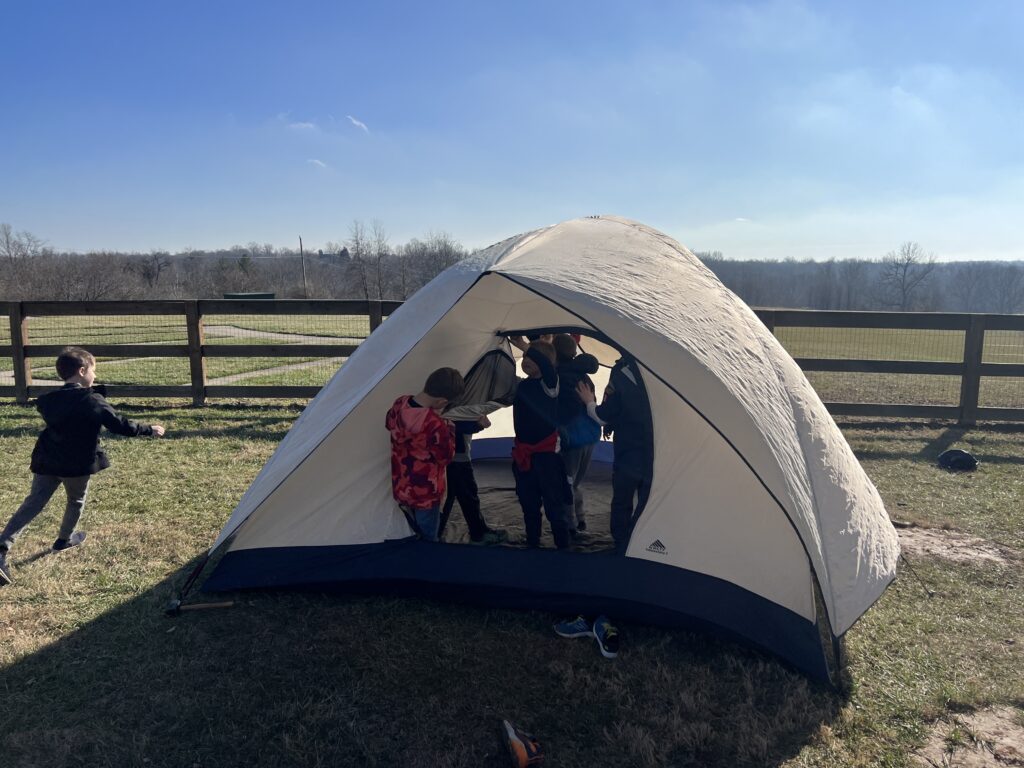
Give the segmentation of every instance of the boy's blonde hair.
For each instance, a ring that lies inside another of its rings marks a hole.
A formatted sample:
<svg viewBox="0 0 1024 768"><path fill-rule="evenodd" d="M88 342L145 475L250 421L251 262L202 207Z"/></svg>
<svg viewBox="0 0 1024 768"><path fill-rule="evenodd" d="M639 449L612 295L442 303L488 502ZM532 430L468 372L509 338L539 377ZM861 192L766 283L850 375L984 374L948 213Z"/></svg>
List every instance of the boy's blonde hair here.
<svg viewBox="0 0 1024 768"><path fill-rule="evenodd" d="M73 377L78 374L81 368L87 368L95 365L95 359L93 355L84 349L77 347L67 347L61 351L56 360L55 367L60 378L65 381Z"/></svg>

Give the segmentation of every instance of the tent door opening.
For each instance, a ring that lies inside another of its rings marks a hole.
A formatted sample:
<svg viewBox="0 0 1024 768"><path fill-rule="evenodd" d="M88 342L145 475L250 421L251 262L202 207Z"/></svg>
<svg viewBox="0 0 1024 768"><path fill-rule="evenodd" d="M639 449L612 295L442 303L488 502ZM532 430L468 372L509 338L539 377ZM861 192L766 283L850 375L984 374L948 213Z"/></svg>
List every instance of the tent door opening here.
<svg viewBox="0 0 1024 768"><path fill-rule="evenodd" d="M472 518L477 507L488 527L507 531L511 547L525 540L525 531L510 461L513 435L511 405L518 369L516 351L507 342L483 355L466 373L466 392L446 415L454 420L475 419L487 414L492 426L470 439L475 487L463 491L462 499L450 489L443 536L447 543L471 543ZM618 508L615 513L617 535L624 548L645 507L653 473L653 439L651 411L639 365L634 362L626 368L623 386L634 389L631 415L635 420L639 412L643 420L642 430L652 444L644 461L637 461L635 435L632 447L635 455L627 456L626 471L616 479L612 471L615 447L611 439L602 439L585 449L563 450L573 496L566 509L574 534L573 549L583 552L606 551L616 546L612 534L613 502ZM602 367L592 376L599 403L607 389L611 375L622 375L615 363L627 355L615 341L591 330L570 325L501 331L495 335L502 337L562 333L579 334L579 352L596 355ZM546 522L542 546L553 546ZM636 423L626 426L636 433ZM464 467L454 471L464 473Z"/></svg>

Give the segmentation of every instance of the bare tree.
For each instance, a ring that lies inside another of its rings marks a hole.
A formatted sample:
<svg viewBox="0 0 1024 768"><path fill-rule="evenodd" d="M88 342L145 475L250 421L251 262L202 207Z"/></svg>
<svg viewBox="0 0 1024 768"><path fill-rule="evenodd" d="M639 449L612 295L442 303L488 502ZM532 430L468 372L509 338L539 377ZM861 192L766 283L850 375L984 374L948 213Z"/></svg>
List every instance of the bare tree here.
<svg viewBox="0 0 1024 768"><path fill-rule="evenodd" d="M968 262L954 266L950 289L956 300L958 309L965 312L974 312L979 310L979 303L983 300L986 287L989 281L990 264L983 262Z"/></svg>
<svg viewBox="0 0 1024 768"><path fill-rule="evenodd" d="M4 223L0 225L0 257L9 261L30 258L41 255L46 252L45 241L26 231L14 233L10 224Z"/></svg>
<svg viewBox="0 0 1024 768"><path fill-rule="evenodd" d="M838 290L838 308L844 310L861 309L868 282L868 272L869 262L857 259L846 259L838 263L838 279L839 283Z"/></svg>
<svg viewBox="0 0 1024 768"><path fill-rule="evenodd" d="M381 301L384 297L387 264L391 250L387 235L382 222L375 219L372 223L371 246L374 263L376 284L377 299Z"/></svg>
<svg viewBox="0 0 1024 768"><path fill-rule="evenodd" d="M351 226L348 246L351 257L350 266L361 290L364 300L370 301L370 289L367 260L369 256L369 244L363 223L359 220L354 220Z"/></svg>
<svg viewBox="0 0 1024 768"><path fill-rule="evenodd" d="M159 286L160 278L171 264L169 253L153 249L148 255L137 257L129 261L128 268L143 280L149 289Z"/></svg>
<svg viewBox="0 0 1024 768"><path fill-rule="evenodd" d="M809 293L807 304L812 308L828 310L835 309L838 302L838 286L835 278L836 264L834 258L823 262L815 262L813 275L808 287Z"/></svg>
<svg viewBox="0 0 1024 768"><path fill-rule="evenodd" d="M992 296L996 312L1009 314L1018 312L1024 302L1024 269L1018 264L997 265L994 269L992 285Z"/></svg>
<svg viewBox="0 0 1024 768"><path fill-rule="evenodd" d="M448 232L429 232L426 241L428 263L424 265L428 268L427 280L431 278L465 258L467 254L460 244Z"/></svg>
<svg viewBox="0 0 1024 768"><path fill-rule="evenodd" d="M897 250L888 252L882 259L882 269L880 280L884 297L890 305L902 311L908 311L913 308L915 299L934 271L936 264L934 254L926 254L921 245L912 241L906 241Z"/></svg>

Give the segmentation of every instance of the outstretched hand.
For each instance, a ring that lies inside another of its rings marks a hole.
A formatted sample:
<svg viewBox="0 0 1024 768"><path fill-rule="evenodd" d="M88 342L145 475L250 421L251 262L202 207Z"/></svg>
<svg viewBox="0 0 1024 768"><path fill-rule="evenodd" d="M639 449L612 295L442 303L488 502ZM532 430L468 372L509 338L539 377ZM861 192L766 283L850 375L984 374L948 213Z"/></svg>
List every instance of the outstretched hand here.
<svg viewBox="0 0 1024 768"><path fill-rule="evenodd" d="M162 425L156 424L151 425L151 427L153 436L158 437L162 437L165 433L165 429Z"/></svg>
<svg viewBox="0 0 1024 768"><path fill-rule="evenodd" d="M506 337L509 343L522 351L526 351L529 346L529 342L525 340L523 336L510 336Z"/></svg>
<svg viewBox="0 0 1024 768"><path fill-rule="evenodd" d="M592 403L596 402L596 397L589 387L586 382L581 380L577 383L576 392L583 403L588 405Z"/></svg>

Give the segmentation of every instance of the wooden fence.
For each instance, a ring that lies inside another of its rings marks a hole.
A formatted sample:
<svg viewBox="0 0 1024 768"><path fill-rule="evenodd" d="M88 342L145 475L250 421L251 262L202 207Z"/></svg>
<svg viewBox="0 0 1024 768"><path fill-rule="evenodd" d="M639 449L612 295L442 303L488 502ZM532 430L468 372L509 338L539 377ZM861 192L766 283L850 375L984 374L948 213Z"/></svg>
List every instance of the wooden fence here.
<svg viewBox="0 0 1024 768"><path fill-rule="evenodd" d="M32 344L28 320L35 317L84 316L183 316L187 333L187 344L88 344L89 351L97 357L188 357L191 384L185 386L155 386L111 385L107 387L110 397L186 397L199 406L208 398L311 398L320 390L318 386L296 386L212 385L207 383L206 359L217 357L302 357L307 358L348 356L357 345L335 343L313 344L206 344L203 318L212 315L362 315L368 317L370 332L381 324L383 318L400 306L401 302L385 301L249 300L201 300L193 301L97 302L29 302L0 304L0 314L6 310L10 322L11 345L0 347L0 355L13 359L13 386L0 386L0 397L14 397L19 404L48 391L50 387L33 385L30 360L34 358L55 358L67 344Z"/></svg>
<svg viewBox="0 0 1024 768"><path fill-rule="evenodd" d="M0 356L13 360L13 386L0 386L0 397L12 397L21 404L49 389L32 383L31 359L56 357L64 344L32 344L29 318L65 316L108 316L173 315L184 317L187 334L186 344L89 344L89 350L98 357L188 357L191 383L186 386L108 386L111 397L184 397L201 406L207 398L304 398L315 396L318 386L208 385L205 360L216 357L345 357L357 348L350 344L207 344L204 337L204 317L215 315L366 315L371 333L401 302L382 301L248 300L201 300L193 301L103 302L24 302L0 303L0 313L6 312L10 322L11 345L0 345ZM1024 377L1024 364L982 362L986 331L1024 331L1024 315L994 315L934 313L854 312L756 309L757 315L773 333L779 328L884 329L960 331L964 334L962 359L957 362L838 358L795 358L805 372L881 373L920 376L955 376L960 378L959 402L955 405L897 404L859 402L825 402L832 414L848 415L954 419L967 426L979 420L1024 420L1024 408L979 407L981 377Z"/></svg>

